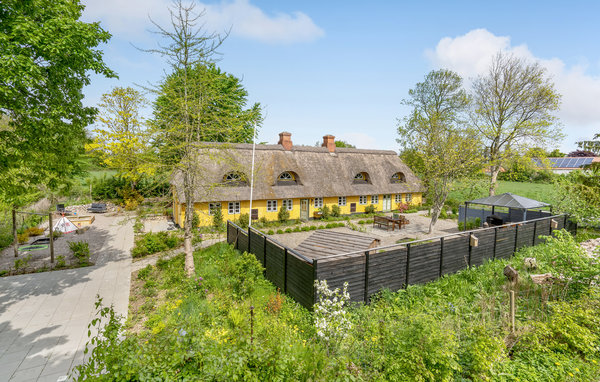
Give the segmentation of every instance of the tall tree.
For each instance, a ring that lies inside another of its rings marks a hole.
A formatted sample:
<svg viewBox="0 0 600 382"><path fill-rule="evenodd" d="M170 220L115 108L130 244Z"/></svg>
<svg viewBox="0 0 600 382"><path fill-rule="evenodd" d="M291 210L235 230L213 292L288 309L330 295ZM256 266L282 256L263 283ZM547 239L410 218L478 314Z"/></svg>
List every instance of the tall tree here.
<svg viewBox="0 0 600 382"><path fill-rule="evenodd" d="M497 185L497 179L501 166L512 153L523 151L524 147L544 145L548 141L562 138L559 127L554 123L558 121L552 113L559 109L560 96L555 90L552 81L547 77L545 69L537 63L529 63L515 56L498 53L494 58L487 74L476 78L473 84L473 106L471 115L473 124L485 141L487 158L490 168L490 177L489 194L494 196Z"/></svg>
<svg viewBox="0 0 600 382"><path fill-rule="evenodd" d="M166 58L172 72L155 89L158 96L155 106L155 117L153 122L157 134L155 139L160 151L161 164L181 178L183 193L178 196L183 199L186 211L184 225L185 270L188 276L194 275L194 268L192 246L192 224L195 200L201 189L204 164L197 159L202 152L214 151L209 154L216 160L214 149L224 146L207 143L206 140L229 141L246 141L252 137L248 127L260 121L259 107L255 106L250 113L243 110L246 100L245 91L240 91L239 83L231 77L222 73L214 65L216 51L226 37L213 33L206 33L201 22L204 12L196 13L194 4L186 5L179 0L170 8L171 24L167 29L155 23L159 34L168 43L150 51Z"/></svg>
<svg viewBox="0 0 600 382"><path fill-rule="evenodd" d="M596 155L600 155L600 133L596 134L595 134L592 140L583 141L577 142L578 145L581 150L590 151L594 153Z"/></svg>
<svg viewBox="0 0 600 382"><path fill-rule="evenodd" d="M427 187L427 199L432 202L431 220L428 232L432 232L447 198L454 180L472 172L481 162L480 146L475 133L465 125L463 119L470 100L462 86L462 78L457 74L448 70L440 70L427 73L424 82L418 83L414 89L409 90L409 98L402 103L412 108L412 113L399 123L398 130L400 137L397 141L404 146L405 152L410 152L413 159L423 165L419 167Z"/></svg>
<svg viewBox="0 0 600 382"><path fill-rule="evenodd" d="M86 150L99 157L104 164L117 170L119 174L129 181L132 189L144 174L149 175L153 174L154 168L150 159L149 138L144 119L140 114L140 109L146 105L147 101L140 92L130 87L125 88L115 87L111 92L103 95L101 102L98 106L100 111L97 118L97 123L101 126L93 130L95 136L92 143L86 145Z"/></svg>
<svg viewBox="0 0 600 382"><path fill-rule="evenodd" d="M112 78L117 76L102 62L102 53L96 46L109 40L110 34L102 29L98 23L86 23L79 21L83 8L79 1L67 0L46 1L42 0L4 0L0 4L0 113L5 122L0 129L0 195L14 205L23 204L24 196L40 185L55 188L78 169L77 159L82 152L85 139L85 127L93 122L96 111L94 107L84 107L82 89L90 83L90 71Z"/></svg>

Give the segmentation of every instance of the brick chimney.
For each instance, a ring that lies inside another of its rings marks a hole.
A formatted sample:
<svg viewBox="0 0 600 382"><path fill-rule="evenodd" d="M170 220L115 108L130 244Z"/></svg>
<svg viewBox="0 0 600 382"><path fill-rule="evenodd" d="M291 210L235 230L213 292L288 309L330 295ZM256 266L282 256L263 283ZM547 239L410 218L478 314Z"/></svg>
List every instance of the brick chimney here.
<svg viewBox="0 0 600 382"><path fill-rule="evenodd" d="M336 147L335 144L335 137L331 135L325 135L323 138L323 142L322 147L326 147L328 150L328 151L332 153L335 152Z"/></svg>
<svg viewBox="0 0 600 382"><path fill-rule="evenodd" d="M281 144L284 148L286 150L291 150L292 148L291 133L287 132L282 132L279 134L280 138L278 144Z"/></svg>

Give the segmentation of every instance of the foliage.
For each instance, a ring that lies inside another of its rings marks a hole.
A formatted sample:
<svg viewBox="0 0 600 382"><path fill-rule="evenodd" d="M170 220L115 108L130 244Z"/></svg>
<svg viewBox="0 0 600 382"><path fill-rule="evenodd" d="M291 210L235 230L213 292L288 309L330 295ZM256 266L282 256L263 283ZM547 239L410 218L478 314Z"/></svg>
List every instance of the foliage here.
<svg viewBox="0 0 600 382"><path fill-rule="evenodd" d="M494 195L497 184L497 175L507 159L532 144L539 146L562 137L559 128L555 126L556 118L552 113L559 109L560 96L555 90L552 81L546 74L546 70L538 63L531 64L520 58L502 53L498 53L493 60L488 73L475 79L473 86L473 103L471 121L484 139L486 147L485 151L491 175L490 179L489 194Z"/></svg>
<svg viewBox="0 0 600 382"><path fill-rule="evenodd" d="M137 258L175 248L181 245L181 238L177 232L166 232L164 231L155 233L151 232L147 233L136 239L135 244L131 251L132 257Z"/></svg>
<svg viewBox="0 0 600 382"><path fill-rule="evenodd" d="M588 150L576 150L571 152L566 155L568 157L593 157L597 155L593 152Z"/></svg>
<svg viewBox="0 0 600 382"><path fill-rule="evenodd" d="M238 225L242 228L247 228L249 224L249 215L246 213L242 213L244 214L240 214L238 221Z"/></svg>
<svg viewBox="0 0 600 382"><path fill-rule="evenodd" d="M98 156L103 163L110 168L116 169L119 175L128 180L133 188L143 175L153 175L154 170L149 159L149 136L144 127L144 121L140 114L140 110L148 104L140 92L130 87L125 88L115 87L111 92L103 95L99 107L100 111L96 121L102 126L93 130L95 135L92 143L86 144L86 151Z"/></svg>
<svg viewBox="0 0 600 382"><path fill-rule="evenodd" d="M480 218L477 218L473 219L467 219L466 224L466 228L464 220L458 221L458 230L461 231L466 231L475 229L481 227L481 220Z"/></svg>
<svg viewBox="0 0 600 382"><path fill-rule="evenodd" d="M323 220L327 220L331 215L331 211L329 207L327 205L323 205L323 207L321 207L319 211L321 212L321 217Z"/></svg>
<svg viewBox="0 0 600 382"><path fill-rule="evenodd" d="M578 146L583 150L590 151L596 154L596 155L600 155L600 133L594 135L593 140L588 140L577 142Z"/></svg>
<svg viewBox="0 0 600 382"><path fill-rule="evenodd" d="M72 254L78 261L78 265L88 265L90 256L89 244L84 241L72 241L68 243L70 250Z"/></svg>
<svg viewBox="0 0 600 382"><path fill-rule="evenodd" d="M28 227L25 231L26 234L30 236L38 236L43 234L44 233L44 229L37 227Z"/></svg>
<svg viewBox="0 0 600 382"><path fill-rule="evenodd" d="M82 105L84 86L89 84L92 72L107 77L117 77L102 61L102 53L98 45L109 40L110 34L101 28L99 23L86 23L79 20L84 7L77 1L8 0L0 2L0 12L2 20L0 32L0 84L0 173L0 196L12 205L24 205L29 194L41 185L54 190L63 184L73 175L81 171L79 160L85 139L85 127L93 121L96 109Z"/></svg>
<svg viewBox="0 0 600 382"><path fill-rule="evenodd" d="M341 342L348 336L348 332L352 329L352 325L349 319L349 313L346 309L350 300L350 296L348 292L348 282L344 283L342 292L339 288L330 290L326 280L315 281L315 285L317 300L314 306L314 312L313 314L317 336L326 343L328 349L333 349L334 351L341 346Z"/></svg>
<svg viewBox="0 0 600 382"><path fill-rule="evenodd" d="M335 218L339 217L341 214L341 210L339 206L337 205L332 205L331 210L331 216Z"/></svg>
<svg viewBox="0 0 600 382"><path fill-rule="evenodd" d="M558 181L555 188L555 198L554 205L558 211L565 212L571 215L574 220L583 225L596 226L600 226L600 191L600 164L594 164L586 171L573 171Z"/></svg>
<svg viewBox="0 0 600 382"><path fill-rule="evenodd" d="M212 222L213 227L219 229L223 227L224 221L222 213L222 211L220 208L216 208L212 213L213 213Z"/></svg>
<svg viewBox="0 0 600 382"><path fill-rule="evenodd" d="M58 255L56 259L56 263L55 268L59 269L67 267L66 266L66 260L64 255Z"/></svg>
<svg viewBox="0 0 600 382"><path fill-rule="evenodd" d="M462 87L462 78L457 74L448 70L431 71L425 78L425 81L417 84L414 89L409 90L409 98L403 101L403 104L412 108L411 114L403 119L398 125L399 141L405 149L414 150L413 154L419 157L423 165L421 169L427 190L427 199L432 207L429 233L432 232L447 198L454 180L473 173L481 167L478 136L474 130L464 127L465 113L469 104L469 98Z"/></svg>
<svg viewBox="0 0 600 382"><path fill-rule="evenodd" d="M108 325L93 339L91 356L78 370L78 380L282 380L497 381L596 381L600 371L598 345L600 341L600 323L597 313L600 308L600 295L589 277L600 272L600 266L582 254L576 242L566 233L555 231L556 237L547 237L544 244L523 249L512 258L491 261L423 285L414 285L396 292L384 291L373 297L370 305L343 305L344 314L351 329L343 330L342 351L336 351L317 334L316 321L317 313L311 313L294 302L263 278L263 269L253 255L235 251L231 246L220 244L195 253L196 275L186 283L182 256L159 261L156 267L147 267L137 283L154 292L142 298L151 311L131 311L129 319L143 327L139 332L125 331L116 316L111 317L110 307L102 311ZM552 297L544 304L538 303L548 290L532 284L523 261L524 257L536 257L539 268L534 272L565 276L559 294L549 293ZM508 300L503 269L510 262L523 277L517 288L517 331L511 335L507 322ZM577 277L575 267L588 274L572 282L565 281ZM169 296L153 305L160 295Z"/></svg>
<svg viewBox="0 0 600 382"><path fill-rule="evenodd" d="M281 206L278 213L278 221L284 223L282 222L286 222L289 218L290 214L286 207L282 206Z"/></svg>
<svg viewBox="0 0 600 382"><path fill-rule="evenodd" d="M17 240L19 244L23 244L27 243L29 239L29 234L26 232L21 233L17 234Z"/></svg>
<svg viewBox="0 0 600 382"><path fill-rule="evenodd" d="M349 143L345 141L341 140L337 140L333 143L335 143L335 147L346 148L356 148L356 146Z"/></svg>
<svg viewBox="0 0 600 382"><path fill-rule="evenodd" d="M376 206L372 204L365 206L364 210L365 214L374 214L376 211Z"/></svg>

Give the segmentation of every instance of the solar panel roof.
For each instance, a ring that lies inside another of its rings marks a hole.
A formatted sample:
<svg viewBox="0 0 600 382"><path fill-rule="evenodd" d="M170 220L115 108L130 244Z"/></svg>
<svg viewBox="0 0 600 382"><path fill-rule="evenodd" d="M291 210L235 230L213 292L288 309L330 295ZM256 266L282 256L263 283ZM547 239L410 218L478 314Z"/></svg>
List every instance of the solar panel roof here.
<svg viewBox="0 0 600 382"><path fill-rule="evenodd" d="M570 168L574 169L576 168L580 168L585 165L588 165L592 163L594 158L592 157L560 157L558 158L546 158L548 161L551 168ZM541 167L542 163L538 158L534 158L534 162Z"/></svg>

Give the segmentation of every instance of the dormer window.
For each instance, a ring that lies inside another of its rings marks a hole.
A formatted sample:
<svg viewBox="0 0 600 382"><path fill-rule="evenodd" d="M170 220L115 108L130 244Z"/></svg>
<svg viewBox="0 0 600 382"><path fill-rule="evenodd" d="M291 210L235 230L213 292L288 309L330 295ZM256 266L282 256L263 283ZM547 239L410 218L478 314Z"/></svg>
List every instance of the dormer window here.
<svg viewBox="0 0 600 382"><path fill-rule="evenodd" d="M293 172L289 171L285 171L280 174L277 179L277 185L294 185L299 184L298 177L296 176L298 175Z"/></svg>
<svg viewBox="0 0 600 382"><path fill-rule="evenodd" d="M246 177L243 173L237 172L231 172L226 174L223 178L223 183L230 186L246 186L247 184Z"/></svg>
<svg viewBox="0 0 600 382"><path fill-rule="evenodd" d="M394 174L393 174L391 178L391 183L404 183L406 182L406 178L404 174L402 172L398 172Z"/></svg>
<svg viewBox="0 0 600 382"><path fill-rule="evenodd" d="M370 183L370 179L368 173L364 172L359 172L354 176L353 183L356 184L365 184Z"/></svg>

